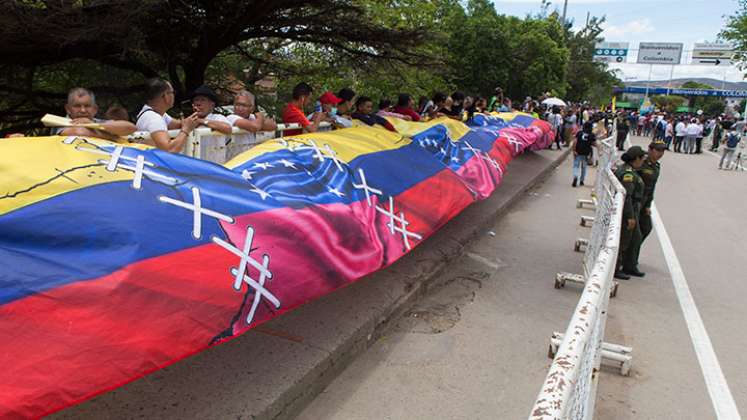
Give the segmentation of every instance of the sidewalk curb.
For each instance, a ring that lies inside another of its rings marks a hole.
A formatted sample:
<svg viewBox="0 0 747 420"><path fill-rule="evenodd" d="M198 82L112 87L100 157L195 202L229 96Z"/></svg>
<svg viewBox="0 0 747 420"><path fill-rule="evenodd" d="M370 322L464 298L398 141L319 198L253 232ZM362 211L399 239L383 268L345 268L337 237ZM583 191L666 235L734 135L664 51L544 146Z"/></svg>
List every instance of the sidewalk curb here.
<svg viewBox="0 0 747 420"><path fill-rule="evenodd" d="M331 351L325 360L309 370L305 376L286 390L280 397L252 418L258 420L281 420L294 418L346 368L356 357L369 348L371 344L387 332L390 325L410 309L419 299L440 286L435 280L446 267L448 262L462 255L463 249L498 218L512 208L527 192L547 179L558 166L562 164L570 153L570 149L566 149L533 177L527 179L521 187L477 220L472 229L463 229L458 231L458 236L449 238L458 244L458 252L449 255L411 284L411 288L382 313L370 318L360 325L356 332ZM487 200L473 204L455 219L462 217L468 217L470 213L478 213L479 208L494 205L497 198L495 194Z"/></svg>

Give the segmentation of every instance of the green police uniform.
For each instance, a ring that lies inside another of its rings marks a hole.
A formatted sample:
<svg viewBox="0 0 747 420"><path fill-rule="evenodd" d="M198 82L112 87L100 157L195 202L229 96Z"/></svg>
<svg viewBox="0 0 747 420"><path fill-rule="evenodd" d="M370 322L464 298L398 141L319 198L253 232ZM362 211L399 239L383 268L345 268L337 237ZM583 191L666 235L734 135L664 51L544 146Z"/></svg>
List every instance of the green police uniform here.
<svg viewBox="0 0 747 420"><path fill-rule="evenodd" d="M618 267L622 267L624 271L634 271L634 256L632 251L640 248L641 236L639 217L644 196L644 183L640 176L632 166L626 163L617 169L615 174L618 179L626 191L626 195L623 209L622 222L622 228L618 253ZM634 229L628 229L628 220L633 219L636 221Z"/></svg>
<svg viewBox="0 0 747 420"><path fill-rule="evenodd" d="M637 268L640 251L642 243L650 233L652 229L652 223L650 214L650 210L654 197L654 193L660 172L660 162L654 162L648 157L637 171L644 183L644 188L642 204L638 220L640 226L641 236L641 240L632 251L632 259L630 268Z"/></svg>

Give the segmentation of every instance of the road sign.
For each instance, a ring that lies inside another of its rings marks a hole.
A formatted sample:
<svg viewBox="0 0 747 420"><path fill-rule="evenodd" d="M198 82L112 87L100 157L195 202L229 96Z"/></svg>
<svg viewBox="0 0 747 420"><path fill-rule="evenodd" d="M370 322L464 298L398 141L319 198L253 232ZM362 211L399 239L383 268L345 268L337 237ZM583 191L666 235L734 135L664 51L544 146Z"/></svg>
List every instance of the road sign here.
<svg viewBox="0 0 747 420"><path fill-rule="evenodd" d="M595 45L593 56L593 61L599 62L618 63L622 63L626 62L629 47L629 43L625 42L602 42Z"/></svg>
<svg viewBox="0 0 747 420"><path fill-rule="evenodd" d="M721 43L694 43L692 60L691 64L696 65L704 65L727 66L731 65L731 60L734 54L734 50L733 45Z"/></svg>
<svg viewBox="0 0 747 420"><path fill-rule="evenodd" d="M644 42L640 42L637 63L644 64L660 64L671 65L680 64L683 48L683 43Z"/></svg>

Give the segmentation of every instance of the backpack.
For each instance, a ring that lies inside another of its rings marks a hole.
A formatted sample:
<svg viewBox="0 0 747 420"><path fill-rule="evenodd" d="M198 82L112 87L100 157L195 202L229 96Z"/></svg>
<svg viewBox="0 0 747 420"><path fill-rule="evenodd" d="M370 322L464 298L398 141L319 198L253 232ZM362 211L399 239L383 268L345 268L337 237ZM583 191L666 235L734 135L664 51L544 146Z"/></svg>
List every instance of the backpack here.
<svg viewBox="0 0 747 420"><path fill-rule="evenodd" d="M740 140L739 136L735 133L731 132L733 133L729 133L727 137L726 144L728 148L736 148Z"/></svg>

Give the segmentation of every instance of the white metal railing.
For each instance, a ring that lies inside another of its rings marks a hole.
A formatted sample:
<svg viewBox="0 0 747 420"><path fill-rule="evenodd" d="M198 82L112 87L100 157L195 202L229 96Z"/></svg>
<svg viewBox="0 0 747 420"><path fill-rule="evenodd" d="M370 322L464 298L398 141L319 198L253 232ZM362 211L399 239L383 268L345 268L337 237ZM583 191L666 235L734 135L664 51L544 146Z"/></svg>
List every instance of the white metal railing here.
<svg viewBox="0 0 747 420"><path fill-rule="evenodd" d="M182 153L189 156L210 161L221 164L256 145L271 139L282 137L285 131L302 129L299 124L277 124L276 131L260 131L252 133L233 126L231 135L226 135L212 130L206 127L195 128L189 135L184 149ZM150 138L150 132L136 132L128 136L128 140L140 143L148 142ZM255 134L249 137L250 142L244 143L236 141L239 137L234 137L235 135ZM328 131L332 129L332 124L323 121L319 126L321 131ZM169 137L174 138L179 134L180 130L168 130Z"/></svg>
<svg viewBox="0 0 747 420"><path fill-rule="evenodd" d="M589 419L593 417L599 371L603 361L619 368L622 374L627 375L632 361L632 348L604 343L605 329L609 300L615 286L613 278L616 267L621 228L625 191L612 172L613 157L607 167L600 165L598 173L599 182L594 221L584 260L584 274L577 276L584 285L584 290L574 311L565 333L553 332L550 342L550 355L554 359L529 417L531 420L568 419ZM614 136L600 142L612 147L612 155L614 155Z"/></svg>
<svg viewBox="0 0 747 420"><path fill-rule="evenodd" d="M616 161L617 156L616 151L616 139L608 140L613 137L609 137L606 139L598 142L598 147L596 152L597 156L597 174L603 173L605 169L609 169L613 167ZM591 190L592 199L577 199L577 207L581 209L584 205L588 205L594 207L596 203L596 198L600 192L601 185L600 187L601 177L596 175L594 188ZM613 127L611 132L615 132L616 120L613 123ZM585 225L586 220L582 218L582 226ZM601 120L598 124L602 124Z"/></svg>

